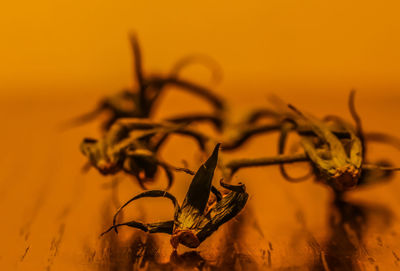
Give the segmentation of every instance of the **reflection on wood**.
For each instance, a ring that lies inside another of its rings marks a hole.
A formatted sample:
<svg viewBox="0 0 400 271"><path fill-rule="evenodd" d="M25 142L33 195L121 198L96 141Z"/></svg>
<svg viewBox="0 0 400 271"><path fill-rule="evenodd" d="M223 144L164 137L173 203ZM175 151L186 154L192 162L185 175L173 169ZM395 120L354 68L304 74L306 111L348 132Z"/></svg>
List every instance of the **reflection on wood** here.
<svg viewBox="0 0 400 271"><path fill-rule="evenodd" d="M308 181L296 184L285 182L276 168L243 169L232 181L245 183L249 194L248 205L238 217L223 225L195 250L180 248L175 253L171 248L168 234L148 234L135 229L123 229L119 235L112 233L100 238L99 234L111 225L114 212L126 200L141 190L136 183L123 179L104 178L92 169L82 175L81 168L86 159L80 155L78 148L82 135L94 133L96 124L58 133L55 129L60 120L70 118L72 104L74 112L83 111L91 97L87 97L85 101L40 101L32 106L32 101L20 102L1 102L0 112L3 116L12 113L15 119L4 119L4 132L0 135L2 142L6 142L2 148L0 179L0 210L4 219L0 229L0 270L91 270L95 271L134 270L319 270L327 271L342 270L397 270L400 266L399 217L400 203L398 192L400 188L399 175L394 173L392 180L363 190L352 191L341 201L331 202L328 190L313 182ZM373 105L378 111L362 110L365 127L372 131L387 128L384 132L400 136L400 127L392 125L392 120L385 117L388 112L398 112L397 104L381 104L378 108L376 98ZM189 168L197 168L203 158L195 156L197 150L191 140L171 138L162 154L163 158L179 162L185 159ZM275 153L276 138L268 136L255 140L241 150L240 157L251 155L257 158ZM170 217L171 208L163 202L157 208L149 209L145 202L137 205L133 218L143 221L161 221ZM395 163L399 152L380 145L372 145L368 154L371 160L387 159ZM178 175L171 192L181 201L184 197L191 178L182 173ZM160 174L160 182L154 182L153 188L164 188L166 177ZM318 112L323 111L316 101L309 111ZM237 157L224 154L224 162ZM343 107L338 114L345 113L347 109ZM128 218L128 213L121 216L121 220ZM23 128L18 123L26 123Z"/></svg>
<svg viewBox="0 0 400 271"><path fill-rule="evenodd" d="M330 235L321 252L320 261L312 267L312 270L347 270L351 271L366 270L362 263L364 260L368 260L371 264L375 265L376 270L379 270L379 265L375 264L375 260L370 254L364 242L364 238L367 238L366 234L371 227L376 227L381 226L379 230L387 230L390 226L393 220L393 214L387 207L376 205L370 205L363 203L353 203L349 201L344 201L340 200L332 203L330 207L329 220Z"/></svg>

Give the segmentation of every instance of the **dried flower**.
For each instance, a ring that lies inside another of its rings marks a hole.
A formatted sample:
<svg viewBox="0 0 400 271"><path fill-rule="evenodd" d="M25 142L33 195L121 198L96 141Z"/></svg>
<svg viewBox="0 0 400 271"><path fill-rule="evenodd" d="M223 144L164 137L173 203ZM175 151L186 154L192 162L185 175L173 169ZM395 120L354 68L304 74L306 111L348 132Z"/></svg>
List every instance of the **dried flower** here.
<svg viewBox="0 0 400 271"><path fill-rule="evenodd" d="M235 185L230 185L220 181L221 186L230 191L227 194L223 195L212 185L212 181L218 158L219 144L217 144L211 156L199 169L194 177L181 207L174 196L166 191L157 190L145 191L134 197L125 203L116 213L114 217L113 224L104 234L113 229L117 232L117 228L121 226L128 226L140 229L146 232L153 233L164 233L171 234L171 244L175 249L181 244L190 248L195 248L222 225L237 215L244 207L248 199L248 195L243 184ZM133 201L145 197L165 197L171 200L175 207L174 220L154 223L144 223L133 221L116 224L116 218L123 208ZM209 202L210 192L214 193L217 200L211 204Z"/></svg>
<svg viewBox="0 0 400 271"><path fill-rule="evenodd" d="M241 168L255 166L280 165L281 171L284 177L291 181L297 181L305 178L300 178L296 179L289 176L284 169L284 164L305 161L310 161L318 180L332 187L335 192L342 192L356 187L358 183L365 185L383 180L389 176L391 172L400 170L384 163L369 164L365 162L365 137L369 137L363 133L360 118L355 110L354 103L354 91L350 93L349 106L351 114L356 124L354 128L340 117L334 116L328 116L322 121L310 115L306 115L293 106L289 105L293 113L284 113L284 121L281 126L281 133L278 147L279 155L275 157L266 157L254 159L244 159L234 160L226 164L226 168L229 170L228 175L231 175ZM304 153L300 153L292 155L283 155L283 152L288 132L295 130L300 137ZM398 143L392 138L375 132L375 139L386 142L389 137L391 143ZM331 122L329 125L327 121Z"/></svg>
<svg viewBox="0 0 400 271"><path fill-rule="evenodd" d="M90 165L96 168L103 175L115 174L118 172L123 171L131 175L135 176L141 186L145 188L144 183L153 180L159 166L164 169L168 178L168 189L173 181L173 175L171 171L174 169L179 170L180 168L174 167L163 161L157 157L157 153L170 134L180 134L192 137L195 139L201 149L204 150L204 146L206 139L199 134L181 125L165 122L155 122L145 119L119 119L110 129L101 140L85 138L81 144L81 150L84 155L88 157Z"/></svg>

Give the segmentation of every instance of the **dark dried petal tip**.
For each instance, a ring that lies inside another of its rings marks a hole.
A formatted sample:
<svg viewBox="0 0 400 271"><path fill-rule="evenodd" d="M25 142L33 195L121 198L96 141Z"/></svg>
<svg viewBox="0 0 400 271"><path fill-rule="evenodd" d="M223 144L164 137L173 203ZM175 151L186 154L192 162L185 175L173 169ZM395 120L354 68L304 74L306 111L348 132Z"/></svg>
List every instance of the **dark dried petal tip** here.
<svg viewBox="0 0 400 271"><path fill-rule="evenodd" d="M216 167L218 159L218 153L220 145L221 144L217 144L214 149L213 153L209 158L198 170L191 183L182 206L182 209L189 205L197 210L201 213L203 213L207 204L209 198L214 171Z"/></svg>
<svg viewBox="0 0 400 271"><path fill-rule="evenodd" d="M117 225L116 224L116 220L118 215L127 205L136 200L141 198L150 197L154 198L159 197L164 197L170 199L174 205L175 211L175 213L180 209L179 205L175 197L171 194L166 191L158 190L149 190L151 191L146 191L139 194L135 196L129 200L123 205L122 205L114 215L113 220L113 226ZM114 230L117 232L117 228L115 226Z"/></svg>

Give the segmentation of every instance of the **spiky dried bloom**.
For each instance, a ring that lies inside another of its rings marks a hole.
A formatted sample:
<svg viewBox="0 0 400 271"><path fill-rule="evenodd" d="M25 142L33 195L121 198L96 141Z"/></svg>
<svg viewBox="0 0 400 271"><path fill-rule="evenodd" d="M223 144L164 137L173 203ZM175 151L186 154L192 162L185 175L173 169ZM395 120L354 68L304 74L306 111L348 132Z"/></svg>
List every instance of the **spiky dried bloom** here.
<svg viewBox="0 0 400 271"><path fill-rule="evenodd" d="M220 182L221 186L230 191L224 195L220 192L211 184L218 159L219 144L217 144L211 156L197 171L191 183L181 207L176 198L171 194L166 191L156 190L146 191L134 197L125 203L116 213L114 217L113 224L104 234L114 229L116 233L119 226L128 226L140 229L146 232L153 233L166 233L171 235L171 244L175 249L181 244L190 248L196 248L222 225L237 215L244 207L247 201L248 197L243 184L235 185L231 185ZM154 223L144 223L133 221L117 224L116 221L118 215L122 209L133 201L145 197L165 197L171 200L175 207L174 220ZM210 192L214 193L216 197L216 201L211 204L209 202Z"/></svg>

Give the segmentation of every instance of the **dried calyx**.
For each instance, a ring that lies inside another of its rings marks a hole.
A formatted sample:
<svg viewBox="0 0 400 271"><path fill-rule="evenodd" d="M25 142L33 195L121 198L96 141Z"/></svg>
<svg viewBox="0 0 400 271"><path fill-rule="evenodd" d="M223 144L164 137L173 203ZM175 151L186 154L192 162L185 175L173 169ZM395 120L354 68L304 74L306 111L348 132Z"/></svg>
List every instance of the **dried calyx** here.
<svg viewBox="0 0 400 271"><path fill-rule="evenodd" d="M121 119L113 125L103 138L99 140L91 139L84 139L81 145L81 150L84 155L88 157L88 162L99 171L102 175L108 175L123 171L135 177L143 188L146 181L153 180L159 166L163 168L167 175L169 183L168 187L173 183L173 176L172 171L178 168L172 166L158 158L158 152L168 137L172 134L178 134L193 137L203 151L206 139L201 135L184 126L166 122L154 122L144 119Z"/></svg>
<svg viewBox="0 0 400 271"><path fill-rule="evenodd" d="M243 184L235 185L230 185L221 181L219 184L229 192L223 194L211 185L218 158L219 144L217 144L211 156L197 171L191 183L181 207L178 202L174 196L166 191L156 190L146 191L134 197L124 204L117 212L114 217L113 224L105 233L113 229L117 232L118 227L123 226L128 226L140 229L147 232L154 233L160 232L164 233L171 234L171 244L175 249L181 244L190 248L196 248L208 237L222 225L237 215L244 207L248 199L248 195ZM153 223L144 223L133 221L124 223L116 224L117 217L123 208L133 201L145 197L165 197L171 200L175 208L174 219L169 221ZM209 201L211 191L216 195L216 201L210 204Z"/></svg>
<svg viewBox="0 0 400 271"><path fill-rule="evenodd" d="M350 138L346 149L343 143L330 129L325 123L311 116L307 116L292 106L291 107L310 127L316 136L301 135L301 143L305 152L315 168L320 180L337 190L341 191L350 189L356 186L361 173L362 157L362 144L360 139L349 125L336 116L334 119L338 125L343 127L345 131L349 134Z"/></svg>
<svg viewBox="0 0 400 271"><path fill-rule="evenodd" d="M314 169L317 179L331 187L336 192L343 192L354 188L358 185L364 185L378 182L386 180L391 174L387 173L400 170L386 163L369 164L365 162L365 135L362 130L360 118L355 110L354 103L354 92L352 90L349 101L349 108L356 125L353 127L341 118L336 116L329 116L320 121L314 117L303 113L293 106L289 105L292 112L282 114L283 119L278 147L278 156L272 157L265 157L253 159L239 159L231 161L224 166L229 170L228 175L232 175L240 169L246 167L274 165L280 165L281 171L283 176L290 181L298 181L306 178L293 178L288 175L284 168L284 164L309 161ZM290 131L295 131L300 137L304 153L300 153L289 155L283 154L287 136ZM376 139L385 142L388 136L374 133ZM389 143L397 142L392 137L388 137L391 139Z"/></svg>

